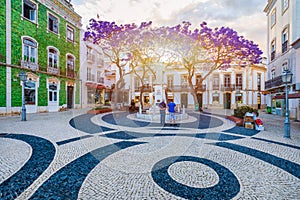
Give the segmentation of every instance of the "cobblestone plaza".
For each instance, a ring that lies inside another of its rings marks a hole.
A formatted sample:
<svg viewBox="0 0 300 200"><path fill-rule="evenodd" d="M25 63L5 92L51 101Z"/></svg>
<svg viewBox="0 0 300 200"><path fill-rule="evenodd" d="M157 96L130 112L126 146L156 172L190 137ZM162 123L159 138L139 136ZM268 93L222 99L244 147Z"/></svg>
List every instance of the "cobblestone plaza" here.
<svg viewBox="0 0 300 200"><path fill-rule="evenodd" d="M175 127L167 125L163 127L157 122L142 121L134 118L133 114L118 111L99 115L86 114L86 109L52 113L29 114L26 121L21 121L20 116L0 117L0 199L299 199L300 193L300 123L291 121L291 139L283 138L283 118L261 112L259 117L264 121L265 131L259 131L238 127L232 122L224 118L231 112L227 110L206 110L201 113L188 110L189 119L178 123Z"/></svg>

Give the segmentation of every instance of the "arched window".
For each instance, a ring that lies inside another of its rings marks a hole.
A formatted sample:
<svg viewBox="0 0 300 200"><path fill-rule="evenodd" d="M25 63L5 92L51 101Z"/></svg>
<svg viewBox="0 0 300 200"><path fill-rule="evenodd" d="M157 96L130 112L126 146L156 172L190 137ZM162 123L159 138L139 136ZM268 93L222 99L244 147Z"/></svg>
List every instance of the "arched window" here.
<svg viewBox="0 0 300 200"><path fill-rule="evenodd" d="M23 61L27 62L36 63L37 51L37 43L33 40L29 38L23 38Z"/></svg>
<svg viewBox="0 0 300 200"><path fill-rule="evenodd" d="M66 75L70 77L75 77L75 70L74 72L75 68L75 60L73 56L71 55L67 55L67 66Z"/></svg>
<svg viewBox="0 0 300 200"><path fill-rule="evenodd" d="M58 69L59 67L59 53L56 49L51 47L51 48L48 49L48 66L54 68Z"/></svg>

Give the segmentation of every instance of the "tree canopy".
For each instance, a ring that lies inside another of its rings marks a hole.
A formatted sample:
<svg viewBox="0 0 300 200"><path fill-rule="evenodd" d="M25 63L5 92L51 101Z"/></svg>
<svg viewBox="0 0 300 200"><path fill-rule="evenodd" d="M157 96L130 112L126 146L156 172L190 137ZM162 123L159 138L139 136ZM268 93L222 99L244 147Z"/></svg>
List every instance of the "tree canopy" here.
<svg viewBox="0 0 300 200"><path fill-rule="evenodd" d="M152 27L152 22L143 22L139 25L133 24L118 25L114 22L91 19L87 30L84 36L84 40L91 40L102 47L104 53L118 69L120 77L117 83L123 83L124 72L123 68L129 63L130 69L127 73L136 73L137 66L144 70L143 74L150 72L155 73L151 68L151 64L162 62L169 66L174 64L183 66L187 70L188 76L188 83L193 94L195 103L198 103L196 97L198 85L193 85L192 80L196 70L204 66L206 70L203 74L201 82L207 78L214 70L225 70L234 65L238 65L243 67L259 63L261 59L262 52L254 42L248 40L229 27L213 28L208 27L207 22L202 22L198 28L192 29L190 22L185 22L172 27ZM121 89L125 84L118 84L117 89Z"/></svg>

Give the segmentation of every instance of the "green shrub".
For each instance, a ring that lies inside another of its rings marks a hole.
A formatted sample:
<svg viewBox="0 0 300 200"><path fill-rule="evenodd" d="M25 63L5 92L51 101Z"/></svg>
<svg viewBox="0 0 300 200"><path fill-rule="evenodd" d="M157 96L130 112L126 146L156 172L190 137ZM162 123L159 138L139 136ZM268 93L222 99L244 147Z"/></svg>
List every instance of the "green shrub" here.
<svg viewBox="0 0 300 200"><path fill-rule="evenodd" d="M247 112L251 112L250 113L254 112L256 115L257 116L259 115L258 110L248 106L241 106L236 109L234 109L234 116L239 118L243 119L243 118Z"/></svg>

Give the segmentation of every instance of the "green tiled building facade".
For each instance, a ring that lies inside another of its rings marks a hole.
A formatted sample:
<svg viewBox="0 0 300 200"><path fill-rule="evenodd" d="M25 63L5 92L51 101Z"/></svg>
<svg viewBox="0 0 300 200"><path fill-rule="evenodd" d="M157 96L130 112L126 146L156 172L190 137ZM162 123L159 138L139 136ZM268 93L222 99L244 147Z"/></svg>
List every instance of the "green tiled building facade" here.
<svg viewBox="0 0 300 200"><path fill-rule="evenodd" d="M57 111L63 107L73 108L80 106L80 83L79 78L80 56L80 39L81 17L74 10L69 0L6 0L5 3L0 5L0 109L0 113L4 113L21 112L22 98L24 98L26 109L28 113ZM27 76L27 80L23 85L19 77L21 71L25 72Z"/></svg>

